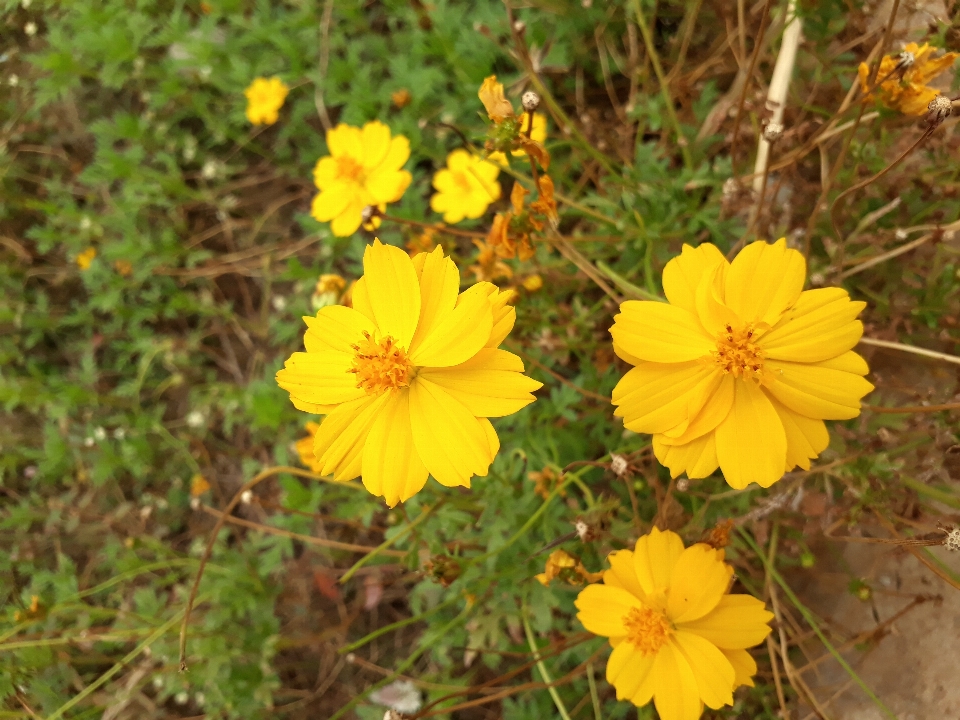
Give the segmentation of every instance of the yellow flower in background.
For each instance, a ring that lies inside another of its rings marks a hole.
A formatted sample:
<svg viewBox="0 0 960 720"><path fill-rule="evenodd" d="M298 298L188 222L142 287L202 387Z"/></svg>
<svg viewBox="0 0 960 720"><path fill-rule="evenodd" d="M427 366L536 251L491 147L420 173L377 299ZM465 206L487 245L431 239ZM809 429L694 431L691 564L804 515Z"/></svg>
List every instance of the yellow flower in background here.
<svg viewBox="0 0 960 720"><path fill-rule="evenodd" d="M796 466L806 468L830 443L824 419L852 419L860 414L860 399L874 388L864 377L870 368L852 349L862 336L863 326L856 318L866 303L851 301L845 289L833 287L804 291L805 259L782 239L773 244L759 241L746 246L730 264L714 245L683 246L682 254L669 262L663 270L663 285L668 302L624 301L611 329L616 354L634 366L616 385L612 399L628 430L652 434L655 455L676 477L685 471L690 478L707 477L719 466L731 487L743 488L753 482L767 488Z"/></svg>
<svg viewBox="0 0 960 720"><path fill-rule="evenodd" d="M378 205L382 211L386 204L399 201L412 180L411 174L402 168L410 156L409 141L403 135L392 136L389 127L378 121L372 121L359 128L341 124L326 133L326 141L330 155L319 159L314 170L314 180L319 192L312 201L311 214L317 221L330 222L333 235L341 237L352 235L361 225L364 207Z"/></svg>
<svg viewBox="0 0 960 720"><path fill-rule="evenodd" d="M79 269L83 271L88 270L97 255L96 249L92 247L89 247L76 256L75 261Z"/></svg>
<svg viewBox="0 0 960 720"><path fill-rule="evenodd" d="M921 47L915 43L908 43L900 54L884 56L876 80L880 81L878 94L884 105L907 115L918 116L927 114L929 102L939 95L940 91L926 85L929 81L952 67L955 60L960 54L949 52L935 58L931 55L939 49L924 43ZM866 94L870 88L868 81L870 69L867 63L861 63L857 70L862 91Z"/></svg>
<svg viewBox="0 0 960 720"><path fill-rule="evenodd" d="M482 216L490 204L501 198L501 187L497 180L500 170L496 165L477 157L462 149L451 151L447 158L447 167L438 171L433 178L433 186L438 192L432 196L430 203L431 209L438 213L442 213L444 222L454 224L466 218L475 219Z"/></svg>
<svg viewBox="0 0 960 720"><path fill-rule="evenodd" d="M590 573L579 560L564 550L558 549L552 552L545 564L545 571L533 577L544 586L548 586L553 579L558 578L570 585L579 585L599 581L604 573Z"/></svg>
<svg viewBox="0 0 960 720"><path fill-rule="evenodd" d="M538 113L534 113L533 118L533 125L530 138L535 141L542 144L546 141L547 135L547 120L544 114ZM507 160L505 154L501 152L494 152L489 155L488 160L503 165L507 165ZM530 113L525 113L522 117L520 134L525 136L530 125ZM524 157L528 154L522 149L515 149L510 152L512 157Z"/></svg>
<svg viewBox="0 0 960 720"><path fill-rule="evenodd" d="M472 476L484 476L499 448L499 440L488 418L513 414L534 400L532 393L542 385L524 375L521 358L497 348L513 327L516 311L506 304L507 295L489 283L478 283L461 293L459 270L440 247L411 259L403 250L375 241L364 253L364 274L352 288L353 307L329 306L321 309L314 318L306 318L305 352L293 353L276 379L299 410L326 415L315 435L314 452L320 472L342 482L361 476L364 486L392 506L410 498L423 487L429 474L444 486L470 486Z"/></svg>
<svg viewBox="0 0 960 720"><path fill-rule="evenodd" d="M190 487L190 495L195 498L201 496L211 488L211 485L203 475L197 473L192 476Z"/></svg>
<svg viewBox="0 0 960 720"><path fill-rule="evenodd" d="M612 568L603 574L603 583L586 586L575 601L579 619L588 631L610 639L613 650L606 667L606 680L616 688L617 698L642 706L653 700L661 720L696 720L702 713L704 705L714 710L733 703L732 691L741 685L753 686L757 665L746 649L761 643L771 630L767 624L773 617L760 600L748 595L726 593L734 570L724 562L724 552L699 543L684 549L682 541L674 532L654 530L639 539L634 550L620 550L607 557Z"/></svg>
<svg viewBox="0 0 960 720"><path fill-rule="evenodd" d="M322 274L317 283L313 294L311 298L311 304L314 310L318 310L322 307L335 304L340 301L346 286L346 280L341 276L337 274Z"/></svg>
<svg viewBox="0 0 960 720"><path fill-rule="evenodd" d="M315 436L321 425L315 422L308 422L304 425L308 435L296 442L295 447L301 463L315 473L319 474L321 466L317 460L313 450Z"/></svg>
<svg viewBox="0 0 960 720"><path fill-rule="evenodd" d="M283 105L289 92L289 87L277 77L267 78L260 77L254 80L244 92L248 102L245 116L252 125L270 125L277 122L279 110Z"/></svg>
<svg viewBox="0 0 960 720"><path fill-rule="evenodd" d="M514 116L514 110L512 105L505 97L503 84L498 82L495 75L485 78L478 92L478 96L485 108L491 120L498 124L508 118Z"/></svg>

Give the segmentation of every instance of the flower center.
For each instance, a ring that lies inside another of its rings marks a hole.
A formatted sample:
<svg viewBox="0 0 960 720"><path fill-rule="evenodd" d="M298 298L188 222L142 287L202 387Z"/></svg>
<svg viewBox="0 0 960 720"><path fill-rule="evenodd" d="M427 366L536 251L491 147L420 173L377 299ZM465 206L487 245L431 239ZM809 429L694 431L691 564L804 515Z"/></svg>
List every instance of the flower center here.
<svg viewBox="0 0 960 720"><path fill-rule="evenodd" d="M734 329L731 325L727 325L724 331L717 334L717 349L711 355L715 363L724 374L730 374L738 378L745 378L762 379L764 353L756 343L758 335L753 324Z"/></svg>
<svg viewBox="0 0 960 720"><path fill-rule="evenodd" d="M453 175L454 182L463 193L470 193L472 189L470 181L465 172L455 172Z"/></svg>
<svg viewBox="0 0 960 720"><path fill-rule="evenodd" d="M628 634L626 639L644 654L654 654L667 643L672 632L672 627L669 621L661 611L645 608L631 608L623 619Z"/></svg>
<svg viewBox="0 0 960 720"><path fill-rule="evenodd" d="M367 394L376 395L388 390L408 386L410 380L414 377L415 369L402 348L397 345L392 337L386 336L377 341L368 333L364 331L364 340L352 346L356 353L353 360L353 366L349 371L357 376L357 387L365 390Z"/></svg>
<svg viewBox="0 0 960 720"><path fill-rule="evenodd" d="M362 165L351 157L347 156L341 156L336 158L338 167L338 179L353 180L353 181L362 182L364 173L364 169Z"/></svg>

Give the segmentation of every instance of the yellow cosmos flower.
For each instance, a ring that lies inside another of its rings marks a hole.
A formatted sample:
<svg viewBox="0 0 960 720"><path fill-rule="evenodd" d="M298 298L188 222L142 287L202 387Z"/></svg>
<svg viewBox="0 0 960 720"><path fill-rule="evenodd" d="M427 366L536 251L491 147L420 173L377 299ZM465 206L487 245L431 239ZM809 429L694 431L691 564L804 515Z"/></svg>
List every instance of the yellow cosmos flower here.
<svg viewBox="0 0 960 720"><path fill-rule="evenodd" d="M315 437L320 425L315 422L306 422L305 427L307 432L307 436L298 440L295 445L301 464L309 468L313 472L319 474L321 467L317 460L313 450Z"/></svg>
<svg viewBox="0 0 960 720"><path fill-rule="evenodd" d="M92 247L89 247L76 256L75 261L79 269L83 271L88 270L97 255L96 249Z"/></svg>
<svg viewBox="0 0 960 720"><path fill-rule="evenodd" d="M496 165L477 157L462 149L451 151L447 158L447 167L438 171L433 178L433 186L438 192L431 197L430 207L436 212L442 213L444 222L454 225L465 218L474 219L481 217L491 203L499 199L501 195L501 187L497 180L500 170Z"/></svg>
<svg viewBox="0 0 960 720"><path fill-rule="evenodd" d="M535 400L531 393L542 385L523 375L523 363L516 355L497 348L513 327L516 311L505 303L507 296L490 283L478 283L461 293L459 269L439 248L411 259L403 250L375 241L364 253L364 273L352 290L353 307L327 306L306 321L305 352L293 353L276 379L298 409L326 415L315 435L314 453L321 472L343 482L361 475L364 486L374 495L383 496L390 507L411 497L423 487L429 474L446 487L469 486L472 476L485 476L500 444L489 418L510 415Z"/></svg>
<svg viewBox="0 0 960 720"><path fill-rule="evenodd" d="M543 144L547 137L547 121L546 116L540 113L534 113L533 118L533 126L531 132L531 139L539 143ZM505 154L501 152L494 152L489 155L488 160L506 166L507 162ZM525 136L530 125L530 113L525 113L522 117L520 134ZM525 150L521 149L515 149L510 152L512 157L525 157L527 154Z"/></svg>
<svg viewBox="0 0 960 720"><path fill-rule="evenodd" d="M372 121L359 128L341 124L326 133L326 140L330 155L319 159L314 170L314 181L320 191L312 202L311 215L320 222L330 222L333 235L343 237L351 235L360 228L364 207L377 206L384 210L385 204L399 201L412 180L411 174L402 168L410 156L409 141L403 135L392 136L389 127L378 121Z"/></svg>
<svg viewBox="0 0 960 720"><path fill-rule="evenodd" d="M862 336L863 324L855 319L866 303L852 302L844 289L831 287L804 291L805 259L782 239L773 244L759 241L746 246L730 264L714 245L687 246L663 268L663 285L668 302L624 301L611 329L616 354L634 366L615 387L612 399L628 430L653 434L654 453L675 477L685 471L690 478L707 477L719 466L731 487L743 488L752 482L768 487L797 465L805 469L830 443L823 419L850 419L860 414L860 399L874 388L864 377L870 368L852 349Z"/></svg>
<svg viewBox="0 0 960 720"><path fill-rule="evenodd" d="M938 50L925 43L920 47L915 43L908 43L903 52L895 55L888 55L883 58L876 79L880 81L879 96L884 105L907 115L917 116L924 115L928 110L928 103L939 95L940 91L927 86L928 82L950 68L960 54L949 52L935 58L930 56ZM862 91L866 93L869 89L869 66L862 62L857 70Z"/></svg>
<svg viewBox="0 0 960 720"><path fill-rule="evenodd" d="M245 116L252 125L270 125L278 121L278 110L282 107L289 92L289 87L277 77L270 78L256 78L244 92L248 102Z"/></svg>
<svg viewBox="0 0 960 720"><path fill-rule="evenodd" d="M661 532L655 528L636 542L635 550L614 551L608 558L612 568L603 574L603 584L588 585L577 597L578 618L588 631L610 639L613 651L607 663L606 678L616 688L617 698L642 706L653 700L661 720L697 720L705 706L714 709L733 704L732 691L741 685L754 686L751 677L757 670L756 663L746 649L763 641L771 629L767 624L773 615L765 610L763 603L750 595L726 594L734 570L723 562L724 552L699 543L685 549L679 536L669 531Z"/></svg>

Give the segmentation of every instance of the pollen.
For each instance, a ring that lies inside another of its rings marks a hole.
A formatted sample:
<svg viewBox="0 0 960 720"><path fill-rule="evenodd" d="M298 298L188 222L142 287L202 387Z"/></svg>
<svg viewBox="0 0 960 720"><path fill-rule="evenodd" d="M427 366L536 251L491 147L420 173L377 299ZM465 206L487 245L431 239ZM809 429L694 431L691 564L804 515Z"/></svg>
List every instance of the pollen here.
<svg viewBox="0 0 960 720"><path fill-rule="evenodd" d="M623 621L628 633L626 640L634 645L641 653L649 655L657 652L667 643L672 632L672 625L662 612L648 608L638 608L634 607L624 616Z"/></svg>
<svg viewBox="0 0 960 720"><path fill-rule="evenodd" d="M350 372L357 376L357 387L364 389L368 395L378 395L388 390L407 387L415 372L415 368L409 360L404 349L397 345L394 339L388 335L376 341L370 334L365 332L363 341L353 346L355 354Z"/></svg>
<svg viewBox="0 0 960 720"><path fill-rule="evenodd" d="M762 377L764 353L756 343L758 339L758 334L753 324L738 328L728 325L716 337L717 349L711 355L714 361L724 374L731 374L737 378L752 378L758 380Z"/></svg>
<svg viewBox="0 0 960 720"><path fill-rule="evenodd" d="M338 179L360 182L364 182L364 170L363 165L349 156L344 156L336 157Z"/></svg>

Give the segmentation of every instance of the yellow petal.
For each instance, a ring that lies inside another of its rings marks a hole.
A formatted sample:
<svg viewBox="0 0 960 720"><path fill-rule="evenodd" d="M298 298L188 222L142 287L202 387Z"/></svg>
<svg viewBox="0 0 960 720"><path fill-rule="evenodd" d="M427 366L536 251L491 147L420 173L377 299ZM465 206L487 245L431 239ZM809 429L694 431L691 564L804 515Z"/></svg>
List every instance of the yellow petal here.
<svg viewBox="0 0 960 720"><path fill-rule="evenodd" d="M759 339L758 343L767 358L804 362L822 361L839 355L853 348L862 336L863 328L862 323L854 319L866 305L862 302L851 302L846 292L840 288L823 288L803 292L794 307L785 312L780 321L768 332Z"/></svg>
<svg viewBox="0 0 960 720"><path fill-rule="evenodd" d="M621 304L621 312L614 317L615 322L610 331L616 344L636 358L659 363L674 363L695 360L715 350L715 344L704 332L696 316L681 308L664 303L649 301L627 301Z"/></svg>
<svg viewBox="0 0 960 720"><path fill-rule="evenodd" d="M639 365L645 361L627 352L615 341L613 341L612 346L616 355L626 362L635 366Z"/></svg>
<svg viewBox="0 0 960 720"><path fill-rule="evenodd" d="M381 203L390 203L399 201L412 181L412 175L404 170L389 170L380 168L374 171L365 181L364 188L370 195L374 202L368 204Z"/></svg>
<svg viewBox="0 0 960 720"><path fill-rule="evenodd" d="M353 308L369 319L372 323L376 324L376 321L370 301L365 279L362 277L355 282L351 291L351 303Z"/></svg>
<svg viewBox="0 0 960 720"><path fill-rule="evenodd" d="M303 319L308 327L304 340L307 352L321 352L325 350L348 354L352 358L355 353L354 346L362 339L364 332L373 333L376 329L369 319L355 309L337 305L322 307L315 317L304 317Z"/></svg>
<svg viewBox="0 0 960 720"><path fill-rule="evenodd" d="M350 157L360 162L364 156L361 132L359 128L346 125L341 123L326 132L326 140L330 155L336 158L344 156Z"/></svg>
<svg viewBox="0 0 960 720"><path fill-rule="evenodd" d="M607 663L606 672L606 680L616 688L616 696L618 700L631 700L651 673L653 667L655 655L642 653L629 642L621 642L614 649Z"/></svg>
<svg viewBox="0 0 960 720"><path fill-rule="evenodd" d="M364 208L367 204L360 195L356 195L342 212L332 219L330 223L331 232L337 237L348 237L352 235L359 229L362 222L362 213Z"/></svg>
<svg viewBox="0 0 960 720"><path fill-rule="evenodd" d="M725 479L732 488L742 489L753 482L767 488L783 476L787 444L784 428L770 401L758 385L749 380L738 380L735 385L734 403L728 415L715 431L718 460Z"/></svg>
<svg viewBox="0 0 960 720"><path fill-rule="evenodd" d="M704 705L712 709L718 709L725 705L733 705L732 689L736 679L735 668L717 647L698 635L678 630L672 639L689 665L696 679L700 698Z"/></svg>
<svg viewBox="0 0 960 720"><path fill-rule="evenodd" d="M380 169L392 170L396 171L400 170L410 157L410 146L409 141L405 136L399 135L393 137L390 142L390 146L386 155L383 159L380 165Z"/></svg>
<svg viewBox="0 0 960 720"><path fill-rule="evenodd" d="M663 269L662 280L664 292L670 304L684 309L692 313L696 313L696 292L702 278L708 272L712 273L717 266L729 267L729 265L722 253L712 243L703 243L695 248L684 243L680 255L671 259Z"/></svg>
<svg viewBox="0 0 960 720"><path fill-rule="evenodd" d="M478 420L485 433L488 443L489 452L492 458L498 454L500 449L500 443L499 438L491 422L486 418L480 417Z"/></svg>
<svg viewBox="0 0 960 720"><path fill-rule="evenodd" d="M331 413L325 417L314 438L314 453L321 468L320 474L332 474L336 480L349 480L359 476L361 471L362 453L365 441L382 405L388 398L388 393L376 397L368 395L353 401L341 404Z"/></svg>
<svg viewBox="0 0 960 720"><path fill-rule="evenodd" d="M371 494L383 497L388 507L394 507L399 502L404 502L425 486L428 475L427 469L415 449L411 429L409 406L409 391L390 393L390 398L381 408L365 442L362 458L362 482Z"/></svg>
<svg viewBox="0 0 960 720"><path fill-rule="evenodd" d="M787 451L785 469L786 473L798 466L805 470L810 470L810 460L816 458L829 444L829 434L822 420L812 419L794 412L777 401L771 401L783 424L787 439Z"/></svg>
<svg viewBox="0 0 960 720"><path fill-rule="evenodd" d="M956 59L960 54L953 52L947 52L939 57L916 63L919 66L911 79L912 82L926 84L935 77L953 66Z"/></svg>
<svg viewBox="0 0 960 720"><path fill-rule="evenodd" d="M318 189L324 190L330 187L339 177L339 165L336 159L330 156L326 156L319 159L316 164L314 170L314 182Z"/></svg>
<svg viewBox="0 0 960 720"><path fill-rule="evenodd" d="M855 352L850 351L833 358L817 363L817 366L863 376L869 373L869 367L864 359Z"/></svg>
<svg viewBox="0 0 960 720"><path fill-rule="evenodd" d="M660 720L698 720L702 712L699 688L691 667L674 642L670 642L657 653L653 670L655 689L654 702Z"/></svg>
<svg viewBox="0 0 960 720"><path fill-rule="evenodd" d="M613 390L612 401L617 407L615 415L624 418L624 424L631 431L641 433L657 433L664 432L691 419L692 405L700 385L720 375L715 368L697 361L665 364L645 362L628 371Z"/></svg>
<svg viewBox="0 0 960 720"><path fill-rule="evenodd" d="M680 623L689 621L702 617L714 609L722 596L727 590L732 573L732 568L724 563L717 550L707 545L698 543L684 550L677 559L671 576L667 598L667 615L673 623Z"/></svg>
<svg viewBox="0 0 960 720"><path fill-rule="evenodd" d="M407 253L396 247L383 244L375 238L374 243L366 248L363 259L365 284L371 308L381 334L392 337L404 349L409 348L419 320L421 305L420 287L412 262Z"/></svg>
<svg viewBox="0 0 960 720"><path fill-rule="evenodd" d="M716 265L713 270L704 274L697 289L695 298L696 306L696 314L702 326L708 335L714 338L721 332L725 332L727 327L737 328L743 325L743 319L723 300L724 288L723 284L724 266Z"/></svg>
<svg viewBox="0 0 960 720"><path fill-rule="evenodd" d="M674 479L684 472L692 479L707 477L715 471L719 464L717 456L715 431L712 431L683 445L670 445L666 443L670 440L660 433L653 436L653 447L655 455L660 463L670 469L671 475Z"/></svg>
<svg viewBox="0 0 960 720"><path fill-rule="evenodd" d="M419 275L421 302L420 315L417 328L409 347L410 354L415 354L421 342L434 328L438 321L454 310L459 293L460 279L459 271L451 259L444 256L442 247L438 246L433 252L418 254L418 259L422 256L423 267Z"/></svg>
<svg viewBox="0 0 960 720"><path fill-rule="evenodd" d="M746 650L740 649L721 649L721 651L734 668L735 676L734 689L741 686L755 687L752 677L757 673L757 666L755 660Z"/></svg>
<svg viewBox="0 0 960 720"><path fill-rule="evenodd" d="M665 432L662 437L662 443L669 445L684 445L714 430L726 417L733 403L736 378L716 372L714 383L703 388L705 392L710 393L702 404L700 409L680 434L670 431ZM714 467L708 471L713 472Z"/></svg>
<svg viewBox="0 0 960 720"><path fill-rule="evenodd" d="M325 415L330 413L338 407L338 405L326 405L306 402L302 401L295 397L291 396L290 399L295 408L301 411L314 414Z"/></svg>
<svg viewBox="0 0 960 720"><path fill-rule="evenodd" d="M493 458L487 430L474 415L442 388L422 377L417 377L410 387L410 412L414 441L417 451L430 473L438 482L449 487L458 486L469 487L472 475L485 476Z"/></svg>
<svg viewBox="0 0 960 720"><path fill-rule="evenodd" d="M315 196L311 205L311 216L319 222L329 222L344 213L350 204L354 202L359 191L358 186L354 182L342 180L335 180Z"/></svg>
<svg viewBox="0 0 960 720"><path fill-rule="evenodd" d="M777 321L783 311L797 301L805 281L806 263L802 254L795 250L787 248L783 238L772 244L760 241L747 245L732 262L725 281L725 302L746 323L762 321L772 325Z"/></svg>
<svg viewBox="0 0 960 720"><path fill-rule="evenodd" d="M814 419L849 419L860 415L860 399L873 390L873 385L859 375L828 367L829 362L804 364L767 360L765 364L777 379L767 387L767 391L784 405L798 413Z"/></svg>
<svg viewBox="0 0 960 720"><path fill-rule="evenodd" d="M364 396L365 391L357 386L356 375L350 372L353 358L343 353L327 351L312 353L294 353L286 361L284 367L275 375L278 385L300 401L318 405L333 405L351 401Z"/></svg>
<svg viewBox="0 0 960 720"><path fill-rule="evenodd" d="M423 367L448 367L465 362L475 355L486 344L492 329L492 310L489 299L483 289L474 292L472 288L460 295L455 308L437 319L435 324L417 347L411 353L411 360L415 365Z"/></svg>
<svg viewBox="0 0 960 720"><path fill-rule="evenodd" d="M647 596L654 596L667 588L676 563L683 551L683 542L677 534L671 531L661 531L654 526L649 534L639 538L634 549L634 568L639 584Z"/></svg>
<svg viewBox="0 0 960 720"><path fill-rule="evenodd" d="M600 584L591 584L582 590L575 601L578 612L577 617L588 631L597 635L607 637L622 637L628 635L623 619L631 608L642 608L639 599L622 589Z"/></svg>
<svg viewBox="0 0 960 720"><path fill-rule="evenodd" d="M375 168L384 160L390 147L391 139L391 133L389 127L380 121L375 120L365 124L361 131L361 140L363 148L363 167L370 169Z"/></svg>
<svg viewBox="0 0 960 720"><path fill-rule="evenodd" d="M516 358L509 353L488 348L483 348L467 363L447 368L426 368L421 371L421 376L442 387L477 417L500 417L514 413L536 400L531 393L541 388L543 384L524 375L514 369L496 369L496 365L503 362L500 353Z"/></svg>
<svg viewBox="0 0 960 720"><path fill-rule="evenodd" d="M749 595L737 594L723 596L714 610L704 617L678 626L678 628L701 636L711 643L722 649L743 649L754 646L763 641L770 632L770 627L766 624L773 618L773 614L767 611L761 601Z"/></svg>
<svg viewBox="0 0 960 720"><path fill-rule="evenodd" d="M516 318L516 310L508 303L515 293L508 291L502 292L494 284L487 282L477 283L474 287L483 287L486 291L490 300L493 317L493 327L485 347L496 348L505 340L513 328Z"/></svg>
<svg viewBox="0 0 960 720"><path fill-rule="evenodd" d="M645 600L646 596L638 581L634 564L633 550L623 549L608 554L607 559L610 564L610 569L604 572L604 583L611 586L623 588L641 600Z"/></svg>

